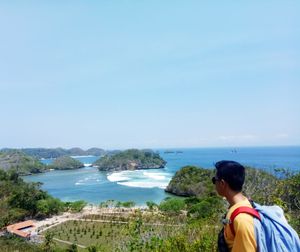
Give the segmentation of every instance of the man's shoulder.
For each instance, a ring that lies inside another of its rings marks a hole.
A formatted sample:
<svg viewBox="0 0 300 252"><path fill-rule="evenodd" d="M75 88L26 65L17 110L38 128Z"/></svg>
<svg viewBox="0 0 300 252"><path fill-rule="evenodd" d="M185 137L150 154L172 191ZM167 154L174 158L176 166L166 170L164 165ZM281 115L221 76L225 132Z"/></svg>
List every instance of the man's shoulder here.
<svg viewBox="0 0 300 252"><path fill-rule="evenodd" d="M241 213L237 215L234 220L234 226L236 226L237 224L237 226L241 223L246 224L244 225L249 224L252 228L254 224L254 219L252 218L255 218L251 215L246 213Z"/></svg>
<svg viewBox="0 0 300 252"><path fill-rule="evenodd" d="M252 208L252 206L248 199L246 199L244 200L239 202L230 207L226 215L226 218L229 219L230 219L231 214L238 208L240 207L244 207L244 206ZM237 216L237 217L241 215L244 216L249 214L242 214L242 213Z"/></svg>

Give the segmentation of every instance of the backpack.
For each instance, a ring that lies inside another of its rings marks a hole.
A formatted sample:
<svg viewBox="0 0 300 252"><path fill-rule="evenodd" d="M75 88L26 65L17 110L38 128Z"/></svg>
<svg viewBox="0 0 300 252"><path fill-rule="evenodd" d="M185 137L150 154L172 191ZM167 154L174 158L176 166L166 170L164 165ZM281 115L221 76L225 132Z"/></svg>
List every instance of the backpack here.
<svg viewBox="0 0 300 252"><path fill-rule="evenodd" d="M230 252L226 243L224 235L224 226L219 233L218 236L218 247L217 251L220 252Z"/></svg>
<svg viewBox="0 0 300 252"><path fill-rule="evenodd" d="M283 210L278 206L262 206L256 203L251 202L253 208L243 206L238 208L231 214L230 221L230 228L232 233L235 234L234 229L233 223L236 216L241 213L246 213L252 215L254 218L254 223L255 235L257 246L257 251L262 252L300 252L300 242L299 237L295 230L288 224L284 216Z"/></svg>

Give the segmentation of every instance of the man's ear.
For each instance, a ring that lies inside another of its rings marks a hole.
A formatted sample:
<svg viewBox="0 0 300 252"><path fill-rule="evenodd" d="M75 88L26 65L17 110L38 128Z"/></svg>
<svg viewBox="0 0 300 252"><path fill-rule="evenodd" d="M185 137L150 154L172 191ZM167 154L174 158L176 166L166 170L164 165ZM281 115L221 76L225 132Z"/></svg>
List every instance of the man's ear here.
<svg viewBox="0 0 300 252"><path fill-rule="evenodd" d="M227 184L227 182L223 179L222 178L219 182L222 187L224 188Z"/></svg>

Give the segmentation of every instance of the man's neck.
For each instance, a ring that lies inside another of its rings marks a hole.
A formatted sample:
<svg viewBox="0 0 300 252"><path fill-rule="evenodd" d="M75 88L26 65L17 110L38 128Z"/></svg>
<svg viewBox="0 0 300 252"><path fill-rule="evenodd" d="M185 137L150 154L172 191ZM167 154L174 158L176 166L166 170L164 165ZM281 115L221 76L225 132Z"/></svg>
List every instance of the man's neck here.
<svg viewBox="0 0 300 252"><path fill-rule="evenodd" d="M240 192L230 191L226 197L226 198L230 205L230 207L246 199L246 197Z"/></svg>

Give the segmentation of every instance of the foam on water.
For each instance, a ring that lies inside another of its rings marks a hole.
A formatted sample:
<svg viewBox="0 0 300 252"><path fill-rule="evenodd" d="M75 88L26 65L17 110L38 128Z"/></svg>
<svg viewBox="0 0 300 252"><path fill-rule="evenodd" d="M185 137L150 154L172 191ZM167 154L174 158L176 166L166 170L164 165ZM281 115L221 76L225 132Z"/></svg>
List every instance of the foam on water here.
<svg viewBox="0 0 300 252"><path fill-rule="evenodd" d="M134 181L136 182L118 182L118 184L131 187L149 188L153 188L157 187L163 189L165 189L167 187L168 183L156 182L138 181Z"/></svg>
<svg viewBox="0 0 300 252"><path fill-rule="evenodd" d="M124 172L124 171L120 172L116 172L108 175L107 178L108 180L112 182L116 182L129 180L131 179L127 176L126 175Z"/></svg>
<svg viewBox="0 0 300 252"><path fill-rule="evenodd" d="M92 185L97 183L101 181L100 180L99 177L95 176L90 176L89 174L89 176L82 178L75 182L76 187L77 186L80 185Z"/></svg>
<svg viewBox="0 0 300 252"><path fill-rule="evenodd" d="M163 173L157 173L143 172L143 176L144 175L147 177L152 178L156 180L165 180L166 178L165 174Z"/></svg>
<svg viewBox="0 0 300 252"><path fill-rule="evenodd" d="M167 186L172 176L173 175L164 171L159 171L156 169L152 169L154 170L150 170L144 171L145 170L125 171L115 172L108 175L107 179L112 182L117 182L117 184L130 187L151 188L155 188L155 187L163 189Z"/></svg>

